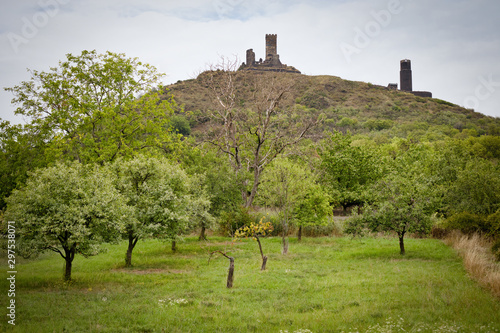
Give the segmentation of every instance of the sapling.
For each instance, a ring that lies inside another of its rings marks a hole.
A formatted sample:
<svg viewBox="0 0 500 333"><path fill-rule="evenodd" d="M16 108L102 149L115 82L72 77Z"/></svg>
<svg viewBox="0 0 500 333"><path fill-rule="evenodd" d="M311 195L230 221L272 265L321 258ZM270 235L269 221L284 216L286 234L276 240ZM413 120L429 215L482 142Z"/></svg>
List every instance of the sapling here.
<svg viewBox="0 0 500 333"><path fill-rule="evenodd" d="M235 238L241 238L245 237L246 238L251 237L258 242L260 252L262 259L262 263L261 270L265 270L268 257L263 254L262 245L259 237L264 237L268 234L273 231L273 227L271 222L263 222L265 217L262 217L259 223L255 224L252 222L249 226L245 226L238 229L235 233Z"/></svg>

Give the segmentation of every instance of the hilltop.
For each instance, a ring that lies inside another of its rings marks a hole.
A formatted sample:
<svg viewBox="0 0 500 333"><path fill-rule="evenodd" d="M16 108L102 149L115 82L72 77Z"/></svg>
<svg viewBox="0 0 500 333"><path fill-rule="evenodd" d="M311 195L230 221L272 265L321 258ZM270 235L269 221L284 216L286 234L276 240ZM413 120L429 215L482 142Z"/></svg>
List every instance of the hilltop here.
<svg viewBox="0 0 500 333"><path fill-rule="evenodd" d="M283 108L294 108L298 114L304 112L316 114L322 113L326 119L322 126L316 128L312 136L320 136L325 131L337 130L369 137L377 142L382 143L393 137L411 138L417 140L432 141L448 136L500 135L500 119L487 116L440 99L416 96L409 92L391 89L369 83L346 80L339 77L325 75L313 76L291 73L269 73L254 71L237 71L234 76L238 86L239 106L248 107L245 103L254 91L253 84L247 84L265 76L280 76L293 80L294 84L279 105ZM194 132L202 130L201 124L205 121L207 111L213 108L213 98L208 87L204 82L202 73L197 78L178 82L167 87L174 99L183 106Z"/></svg>

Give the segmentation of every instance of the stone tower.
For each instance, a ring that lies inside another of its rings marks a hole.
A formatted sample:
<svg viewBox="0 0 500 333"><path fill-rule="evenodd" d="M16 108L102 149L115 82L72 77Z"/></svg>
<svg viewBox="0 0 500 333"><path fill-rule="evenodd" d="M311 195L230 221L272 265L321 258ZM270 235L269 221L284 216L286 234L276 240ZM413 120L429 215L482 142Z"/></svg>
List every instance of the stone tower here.
<svg viewBox="0 0 500 333"><path fill-rule="evenodd" d="M411 65L411 61L407 59L405 59L400 61L400 89L403 91L413 92L412 85L412 76Z"/></svg>
<svg viewBox="0 0 500 333"><path fill-rule="evenodd" d="M270 60L275 56L277 56L277 35L275 34L266 34L266 60Z"/></svg>

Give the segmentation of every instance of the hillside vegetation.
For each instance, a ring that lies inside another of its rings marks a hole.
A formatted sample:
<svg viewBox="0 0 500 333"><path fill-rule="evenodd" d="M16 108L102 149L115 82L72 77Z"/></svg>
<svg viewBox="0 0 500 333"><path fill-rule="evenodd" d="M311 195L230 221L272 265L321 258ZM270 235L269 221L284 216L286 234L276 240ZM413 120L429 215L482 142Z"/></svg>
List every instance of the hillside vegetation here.
<svg viewBox="0 0 500 333"><path fill-rule="evenodd" d="M392 137L408 138L425 141L433 141L449 137L460 137L486 135L500 135L500 119L486 116L479 113L439 99L419 97L407 92L393 90L368 83L345 80L334 76L308 76L299 74L283 73L279 75L293 79L294 83L279 105L283 108L293 108L297 114L307 113L316 114L323 113L325 117L323 124L315 128L311 136L320 137L324 131L338 130L344 132L349 131L353 134L359 134L374 140L378 143L387 143ZM198 78L179 82L167 87L170 93L179 104L183 105L192 126L196 129L202 130L201 124L207 120L206 114L213 106L213 97L203 78L206 73L202 73ZM251 84L261 77L272 76L276 73L238 72L235 75L236 82L242 82L237 91L239 105L245 107L247 101L256 88Z"/></svg>

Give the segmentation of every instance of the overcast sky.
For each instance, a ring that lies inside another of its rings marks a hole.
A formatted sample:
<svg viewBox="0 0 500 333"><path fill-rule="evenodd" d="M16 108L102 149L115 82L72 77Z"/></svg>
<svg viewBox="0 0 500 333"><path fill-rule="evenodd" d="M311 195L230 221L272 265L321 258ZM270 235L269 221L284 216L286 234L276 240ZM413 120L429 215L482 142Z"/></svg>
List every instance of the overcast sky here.
<svg viewBox="0 0 500 333"><path fill-rule="evenodd" d="M0 0L0 118L20 123L20 118L14 116L14 107L10 102L12 94L4 91L2 87L11 87L30 78L26 68L43 71L58 65L67 53L79 54L83 50L111 51L125 54L155 66L161 72L166 74L165 84L192 78L221 56L237 57L244 62L246 49L253 48L257 58L265 57L265 33L278 34L278 53L282 62L295 67L307 75L334 75L348 80L363 81L385 86L389 83L399 83L399 64L401 59L411 59L414 90L431 91L435 97L496 117L500 115L500 0L329 0L182 0L26 0L18 1Z"/></svg>

